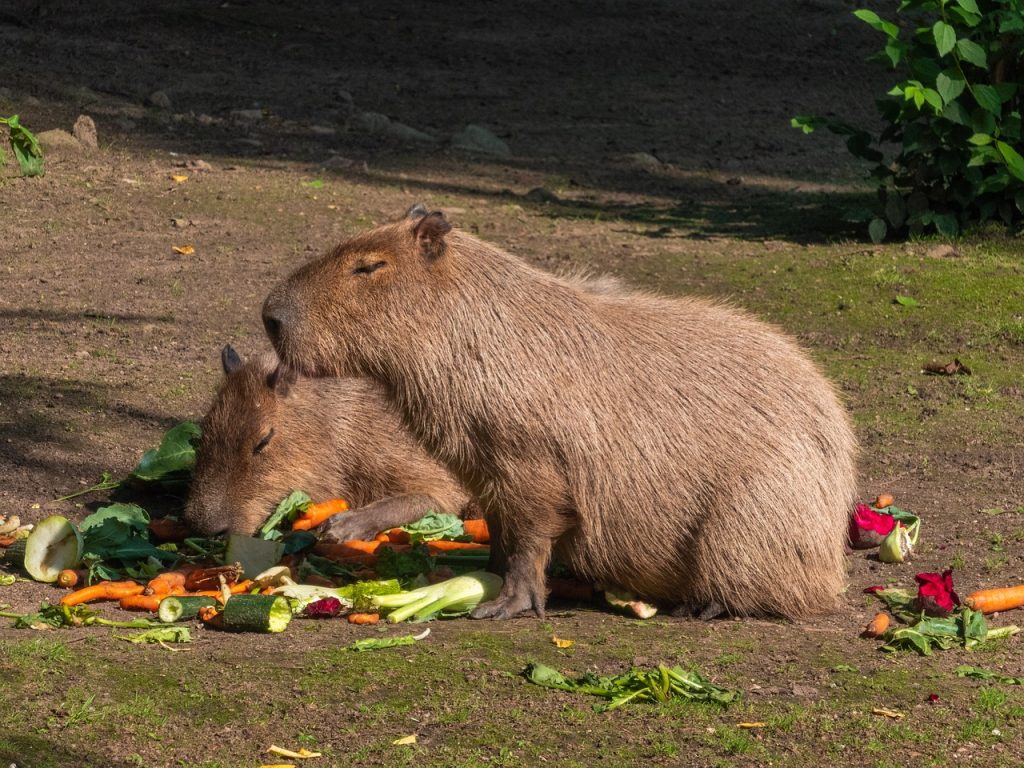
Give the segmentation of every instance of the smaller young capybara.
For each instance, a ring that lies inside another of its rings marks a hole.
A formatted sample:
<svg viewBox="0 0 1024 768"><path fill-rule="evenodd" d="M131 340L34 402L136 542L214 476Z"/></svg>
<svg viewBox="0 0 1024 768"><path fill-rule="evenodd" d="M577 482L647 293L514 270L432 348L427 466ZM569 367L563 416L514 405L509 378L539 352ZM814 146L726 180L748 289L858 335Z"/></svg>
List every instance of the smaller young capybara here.
<svg viewBox="0 0 1024 768"><path fill-rule="evenodd" d="M416 205L404 219L357 236L295 272L271 292L263 307L264 325L284 364L313 375L364 375L379 381L413 433L480 501L491 532L491 567L506 578L500 597L477 608L472 616L503 618L544 607L544 569L553 552L581 578L630 590L642 597L711 616L763 614L799 617L833 610L845 584L847 523L855 493L855 437L833 387L792 339L734 306L693 297L673 298L618 291L586 291L450 226L442 214Z"/></svg>
<svg viewBox="0 0 1024 768"><path fill-rule="evenodd" d="M184 519L195 531L208 535L224 532L253 534L283 498L294 489L302 489L316 501L339 497L348 500L352 511L332 517L325 525L326 535L341 540L371 537L379 531L413 522L431 511L462 514L469 496L447 470L431 458L403 427L399 417L376 383L362 378L312 379L280 375L277 358L270 354L243 361L229 344L221 351L225 377L202 424L202 436Z"/></svg>

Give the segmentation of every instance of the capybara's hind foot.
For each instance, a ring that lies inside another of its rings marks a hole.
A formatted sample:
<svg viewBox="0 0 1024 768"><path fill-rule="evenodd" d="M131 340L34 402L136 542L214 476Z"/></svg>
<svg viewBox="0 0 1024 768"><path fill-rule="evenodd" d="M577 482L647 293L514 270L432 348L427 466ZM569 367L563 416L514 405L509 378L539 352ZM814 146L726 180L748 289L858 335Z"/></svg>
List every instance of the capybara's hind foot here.
<svg viewBox="0 0 1024 768"><path fill-rule="evenodd" d="M713 600L705 604L683 603L678 605L670 612L673 617L695 618L702 621L706 621L723 616L728 615L727 609L716 601Z"/></svg>

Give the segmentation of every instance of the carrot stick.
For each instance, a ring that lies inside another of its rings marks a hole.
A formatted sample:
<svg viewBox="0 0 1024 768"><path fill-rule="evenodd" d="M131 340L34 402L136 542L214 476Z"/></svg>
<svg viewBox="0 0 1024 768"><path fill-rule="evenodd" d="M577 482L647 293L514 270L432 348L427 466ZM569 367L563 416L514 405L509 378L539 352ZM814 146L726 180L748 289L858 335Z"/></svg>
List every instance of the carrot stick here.
<svg viewBox="0 0 1024 768"><path fill-rule="evenodd" d="M158 543L162 543L173 542L178 543L183 541L191 534L191 530L186 524L179 520L168 517L151 519L148 528L153 539Z"/></svg>
<svg viewBox="0 0 1024 768"><path fill-rule="evenodd" d="M155 613L158 609L160 603L164 596L160 595L148 595L140 594L121 598L119 604L121 609L131 611L142 611Z"/></svg>
<svg viewBox="0 0 1024 768"><path fill-rule="evenodd" d="M84 577L84 571L72 569L64 569L59 572L57 579L58 586L66 588L72 588L79 584Z"/></svg>
<svg viewBox="0 0 1024 768"><path fill-rule="evenodd" d="M385 531L377 534L374 538L374 541L385 542L390 542L389 533Z"/></svg>
<svg viewBox="0 0 1024 768"><path fill-rule="evenodd" d="M359 625L370 625L379 623L380 617L378 613L352 613L347 616L348 623Z"/></svg>
<svg viewBox="0 0 1024 768"><path fill-rule="evenodd" d="M964 601L967 606L984 614L1011 610L1017 608L1024 607L1024 584L1010 587L979 590L967 596Z"/></svg>
<svg viewBox="0 0 1024 768"><path fill-rule="evenodd" d="M248 592L255 586L255 582L251 580L244 580L230 586L230 590L231 594L240 594Z"/></svg>
<svg viewBox="0 0 1024 768"><path fill-rule="evenodd" d="M395 544L409 544L411 540L408 532L405 531L400 528L393 528L386 532L387 533L389 542Z"/></svg>
<svg viewBox="0 0 1024 768"><path fill-rule="evenodd" d="M119 600L125 597L141 594L144 590L143 585L130 581L106 581L85 587L64 595L60 601L62 605L72 606L84 603L102 600Z"/></svg>
<svg viewBox="0 0 1024 768"><path fill-rule="evenodd" d="M442 540L425 542L430 555L436 555L454 551L477 550L484 550L489 549L489 545L473 542L461 542Z"/></svg>
<svg viewBox="0 0 1024 768"><path fill-rule="evenodd" d="M889 627L891 621L889 615L883 612L879 612L873 618L863 631L862 636L870 638L877 638L883 635Z"/></svg>
<svg viewBox="0 0 1024 768"><path fill-rule="evenodd" d="M349 507L347 502L342 499L331 499L326 501L309 505L304 512L297 517L292 524L292 530L309 530L320 525L333 515L347 511Z"/></svg>
<svg viewBox="0 0 1024 768"><path fill-rule="evenodd" d="M489 531L485 519L475 519L473 520L463 520L463 526L465 533L472 536L472 542L485 544L490 542Z"/></svg>
<svg viewBox="0 0 1024 768"><path fill-rule="evenodd" d="M145 595L168 595L173 589L180 588L184 588L185 582L190 571L184 568L170 571L159 574L147 583L145 591Z"/></svg>

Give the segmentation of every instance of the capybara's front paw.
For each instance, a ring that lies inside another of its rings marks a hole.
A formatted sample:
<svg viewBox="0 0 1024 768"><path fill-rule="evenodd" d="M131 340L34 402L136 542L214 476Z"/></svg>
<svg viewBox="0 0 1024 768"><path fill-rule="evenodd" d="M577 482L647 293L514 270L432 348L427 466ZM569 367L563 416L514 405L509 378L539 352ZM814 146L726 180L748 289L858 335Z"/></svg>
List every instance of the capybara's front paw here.
<svg viewBox="0 0 1024 768"><path fill-rule="evenodd" d="M368 522L357 520L358 516L350 514L334 515L321 526L321 540L342 542L355 539L364 540L372 540L379 530L373 521Z"/></svg>

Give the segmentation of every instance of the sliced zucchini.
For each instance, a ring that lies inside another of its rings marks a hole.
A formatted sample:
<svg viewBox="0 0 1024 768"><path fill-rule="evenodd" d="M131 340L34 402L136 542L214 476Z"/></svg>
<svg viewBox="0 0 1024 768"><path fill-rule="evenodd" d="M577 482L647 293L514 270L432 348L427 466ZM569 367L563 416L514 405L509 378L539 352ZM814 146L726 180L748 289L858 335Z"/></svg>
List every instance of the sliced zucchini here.
<svg viewBox="0 0 1024 768"><path fill-rule="evenodd" d="M160 602L158 610L158 618L162 621L168 623L196 618L200 608L218 604L214 598L201 596L184 596L178 597L170 596L165 598Z"/></svg>
<svg viewBox="0 0 1024 768"><path fill-rule="evenodd" d="M240 632L267 632L276 633L284 630L293 616L286 598L273 595L234 595L227 601L222 612L224 630Z"/></svg>

